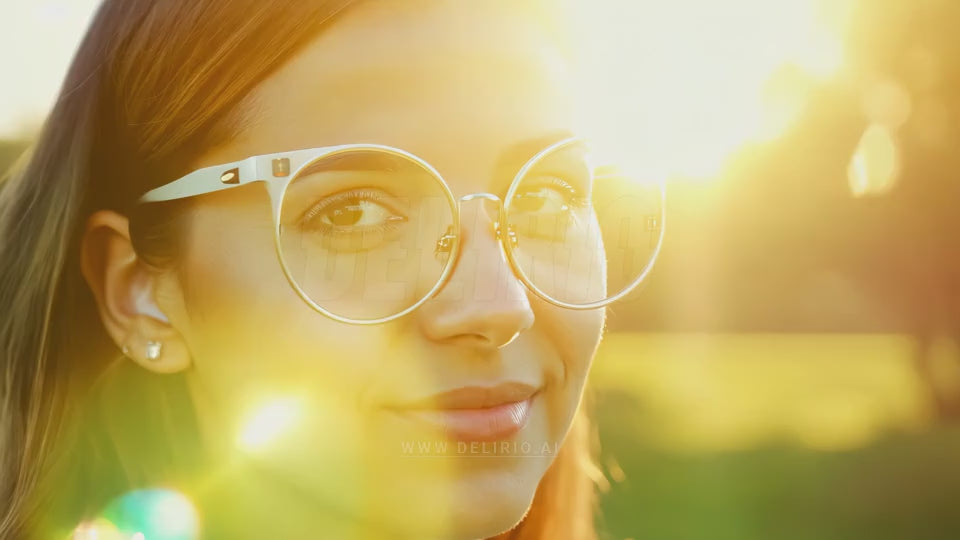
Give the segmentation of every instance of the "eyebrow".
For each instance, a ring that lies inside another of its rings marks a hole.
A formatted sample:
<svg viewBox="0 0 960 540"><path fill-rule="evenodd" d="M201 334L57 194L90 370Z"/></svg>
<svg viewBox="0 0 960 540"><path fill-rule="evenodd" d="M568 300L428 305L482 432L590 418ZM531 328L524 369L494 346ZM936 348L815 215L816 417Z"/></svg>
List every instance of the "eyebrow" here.
<svg viewBox="0 0 960 540"><path fill-rule="evenodd" d="M523 140L512 144L501 151L500 156L494 168L496 172L512 169L514 173L518 172L520 168L535 155L552 144L556 143L574 136L574 134L568 130L557 130L532 138Z"/></svg>
<svg viewBox="0 0 960 540"><path fill-rule="evenodd" d="M554 130L538 136L513 143L502 150L492 170L491 188L502 188L504 192L522 166L534 156L551 145L574 136L570 130ZM357 155L352 153L338 154L307 167L301 174L340 171L364 171L389 170L393 167L402 166L405 160L397 156L386 155L374 152L361 152Z"/></svg>
<svg viewBox="0 0 960 540"><path fill-rule="evenodd" d="M500 155L493 169L490 181L490 188L493 193L505 193L521 168L525 164L538 153L555 143L574 137L574 133L568 130L562 129L549 132L529 139L525 139L511 144L501 151Z"/></svg>

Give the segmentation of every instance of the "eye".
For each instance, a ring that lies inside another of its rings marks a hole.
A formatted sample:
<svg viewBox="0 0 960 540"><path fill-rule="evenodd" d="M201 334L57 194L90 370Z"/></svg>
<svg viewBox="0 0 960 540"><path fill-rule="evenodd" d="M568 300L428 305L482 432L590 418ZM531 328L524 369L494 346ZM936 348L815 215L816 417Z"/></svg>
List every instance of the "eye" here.
<svg viewBox="0 0 960 540"><path fill-rule="evenodd" d="M374 189L364 189L338 193L324 198L314 203L304 214L300 220L301 224L306 227L375 227L390 222L406 220L389 202L390 197L387 193Z"/></svg>
<svg viewBox="0 0 960 540"><path fill-rule="evenodd" d="M342 192L326 197L314 203L299 220L301 230L317 239L323 247L331 250L354 251L371 249L387 241L394 231L409 220L392 203L392 197L385 192L375 189L364 189Z"/></svg>
<svg viewBox="0 0 960 540"><path fill-rule="evenodd" d="M375 226L389 220L392 216L391 212L383 206L373 201L356 198L336 205L323 211L318 210L319 215L317 217L321 223L331 226L339 227L360 226Z"/></svg>
<svg viewBox="0 0 960 540"><path fill-rule="evenodd" d="M523 179L512 200L508 212L508 220L515 233L520 237L551 242L561 242L569 236L569 232L579 226L588 222L591 211L590 199L582 195L580 191L560 175L546 174L537 174Z"/></svg>
<svg viewBox="0 0 960 540"><path fill-rule="evenodd" d="M524 181L516 193L512 205L512 210L517 212L534 213L548 215L569 213L572 207L581 207L586 204L585 200L571 184L556 176L538 176Z"/></svg>

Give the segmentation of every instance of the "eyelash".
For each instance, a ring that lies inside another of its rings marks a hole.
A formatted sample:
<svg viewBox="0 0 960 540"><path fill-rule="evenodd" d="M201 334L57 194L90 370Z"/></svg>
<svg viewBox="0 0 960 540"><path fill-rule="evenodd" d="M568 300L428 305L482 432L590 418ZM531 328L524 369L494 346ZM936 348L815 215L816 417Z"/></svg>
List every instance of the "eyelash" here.
<svg viewBox="0 0 960 540"><path fill-rule="evenodd" d="M328 210L346 202L357 201L370 201L397 215L401 214L394 208L380 201L385 198L383 191L369 188L361 188L335 193L326 197L316 203L301 216L299 223L306 229L320 230L322 233L335 235L340 234L344 235L355 234L357 230L346 227L339 227L316 221L318 217ZM380 226L385 230L393 224L388 222Z"/></svg>
<svg viewBox="0 0 960 540"><path fill-rule="evenodd" d="M536 184L536 186L544 186L556 188L565 195L567 201L570 206L580 209L588 207L591 204L589 198L583 194L580 190L570 183L562 179L561 175L547 172L543 173L543 177L548 181Z"/></svg>
<svg viewBox="0 0 960 540"><path fill-rule="evenodd" d="M367 200L384 207L395 214L400 215L395 209L378 201L384 198L383 190L368 188L359 188L335 193L316 203L301 216L299 223L306 229L319 229L328 234L354 234L356 230L348 230L322 223L316 224L315 219L327 210L345 202L356 200ZM578 209L588 208L590 204L589 197L584 195L582 191L569 182L563 180L562 175L551 172L543 172L541 177L548 181L534 184L554 188L565 195L568 204ZM392 224L388 222L380 227L388 229Z"/></svg>

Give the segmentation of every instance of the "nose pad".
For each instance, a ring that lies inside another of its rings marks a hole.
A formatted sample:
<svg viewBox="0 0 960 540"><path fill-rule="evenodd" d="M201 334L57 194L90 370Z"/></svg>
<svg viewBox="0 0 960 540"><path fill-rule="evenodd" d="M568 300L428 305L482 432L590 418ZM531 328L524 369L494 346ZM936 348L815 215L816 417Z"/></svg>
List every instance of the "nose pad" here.
<svg viewBox="0 0 960 540"><path fill-rule="evenodd" d="M437 242L436 254L459 253L449 280L433 299L421 308L420 322L423 333L433 341L458 344L483 349L501 348L511 343L534 323L534 316L525 288L517 278L501 244L501 238L515 239L516 235L500 224L499 197L472 197L482 199L486 208L462 205L460 231L447 230Z"/></svg>
<svg viewBox="0 0 960 540"><path fill-rule="evenodd" d="M502 200L498 196L488 193L475 193L461 198L458 202L459 212L463 216L464 203L481 199L487 218L493 223L496 240L501 241L506 236L510 245L515 248L519 246L519 239L513 226L505 223ZM455 242L458 240L460 231L456 231L454 226L450 226L438 240L434 250L436 255L452 253ZM465 225L461 219L461 229Z"/></svg>
<svg viewBox="0 0 960 540"><path fill-rule="evenodd" d="M509 244L513 248L517 248L519 245L519 238L513 226L509 225L503 226L499 219L495 224L495 228L496 236L499 241L503 241L504 234L506 236Z"/></svg>
<svg viewBox="0 0 960 540"><path fill-rule="evenodd" d="M450 226L438 240L434 252L436 256L448 255L452 252L454 244L458 240L458 235L455 230L454 226ZM508 238L508 241L511 247L516 248L519 246L519 239L513 226L502 226L499 219L494 224L495 235L497 240L502 242L505 234Z"/></svg>

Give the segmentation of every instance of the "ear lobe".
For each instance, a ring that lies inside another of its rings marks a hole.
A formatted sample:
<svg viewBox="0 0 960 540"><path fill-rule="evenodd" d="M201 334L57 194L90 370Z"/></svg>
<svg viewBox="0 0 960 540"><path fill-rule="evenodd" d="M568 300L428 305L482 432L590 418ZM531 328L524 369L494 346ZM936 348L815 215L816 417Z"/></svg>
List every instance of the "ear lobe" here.
<svg viewBox="0 0 960 540"><path fill-rule="evenodd" d="M81 247L81 271L95 298L104 328L116 344L130 358L147 369L159 373L174 373L190 366L190 356L184 341L153 297L159 275L157 271L149 269L139 260L130 240L128 218L112 211L98 211L89 218ZM158 343L160 353L155 354Z"/></svg>
<svg viewBox="0 0 960 540"><path fill-rule="evenodd" d="M131 325L131 332L123 339L121 348L125 356L147 370L160 374L169 374L181 372L189 368L191 364L191 356L184 341L173 327L151 316L141 314L136 316L134 321Z"/></svg>

